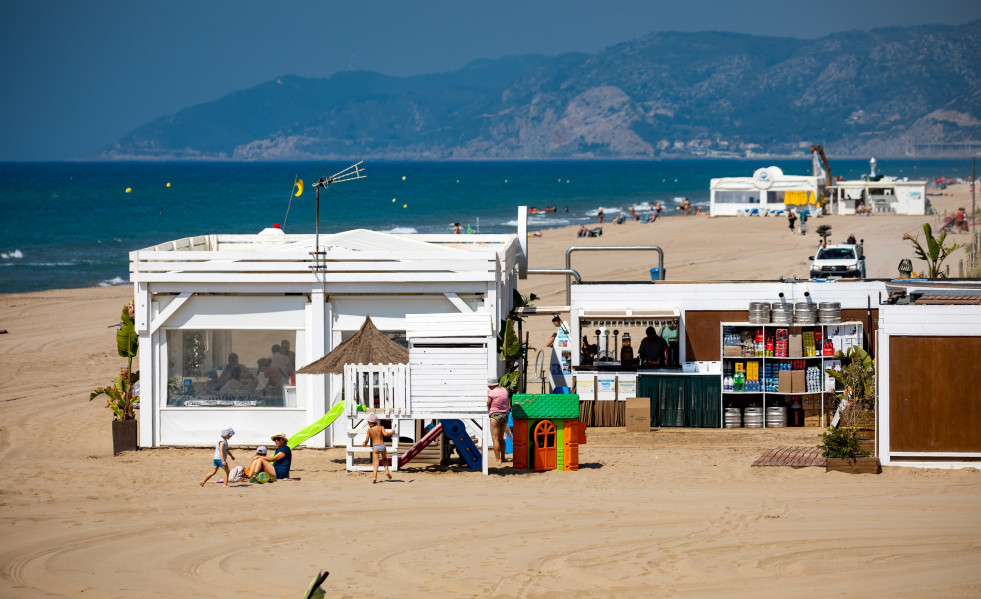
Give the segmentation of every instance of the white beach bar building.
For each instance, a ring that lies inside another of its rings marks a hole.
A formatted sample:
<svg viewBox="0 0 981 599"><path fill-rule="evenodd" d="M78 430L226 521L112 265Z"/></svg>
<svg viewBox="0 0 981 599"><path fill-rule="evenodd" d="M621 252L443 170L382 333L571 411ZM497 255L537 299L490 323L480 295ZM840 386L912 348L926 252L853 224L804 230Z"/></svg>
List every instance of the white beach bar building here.
<svg viewBox="0 0 981 599"><path fill-rule="evenodd" d="M813 210L817 209L817 202L823 197L825 177L821 176L797 175L786 175L778 166L756 169L752 177L728 177L710 179L710 216L730 216L745 215L764 216L770 214L779 214L791 207Z"/></svg>
<svg viewBox="0 0 981 599"><path fill-rule="evenodd" d="M815 164L815 175L787 175L778 167L773 166L757 169L751 177L731 177L710 179L710 216L763 216L783 213L790 208L815 211L826 194L829 200L823 211L840 215L884 213L907 215L922 215L926 213L926 180L876 175L874 158L871 164L871 175L856 180L834 181L828 188L824 170Z"/></svg>
<svg viewBox="0 0 981 599"><path fill-rule="evenodd" d="M413 341L438 339L443 347L456 343L484 356L483 364L460 381L446 374L446 369L418 367L404 385L421 391L424 410L412 410L415 393L405 389L408 403L399 407L404 418L467 416L486 424L486 376L498 374L496 336L509 311L523 251L516 235L406 235L357 230L319 236L320 253L316 253L314 235L287 235L278 229L268 229L257 235L202 235L159 244L130 254L131 279L134 284L141 378L140 445L144 447L212 445L223 425L236 428L236 443L264 443L277 430L288 435L320 419L342 396L341 375L295 375L292 371L323 356L360 329L368 314L379 329L410 348L411 360L426 366L426 353L413 350ZM304 443L316 447L345 444L345 430L328 430ZM348 426L339 418L331 429Z"/></svg>

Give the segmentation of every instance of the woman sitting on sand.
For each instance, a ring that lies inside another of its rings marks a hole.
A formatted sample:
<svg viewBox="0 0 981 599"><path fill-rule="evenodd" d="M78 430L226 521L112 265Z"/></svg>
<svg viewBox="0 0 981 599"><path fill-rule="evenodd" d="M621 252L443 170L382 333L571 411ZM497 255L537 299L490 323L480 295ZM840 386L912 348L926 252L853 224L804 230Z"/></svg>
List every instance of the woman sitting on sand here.
<svg viewBox="0 0 981 599"><path fill-rule="evenodd" d="M270 438L277 444L272 456L257 454L254 458L249 468L249 472L254 476L261 472L265 472L275 479L289 478L291 463L291 451L287 444L287 439L284 433L276 433Z"/></svg>

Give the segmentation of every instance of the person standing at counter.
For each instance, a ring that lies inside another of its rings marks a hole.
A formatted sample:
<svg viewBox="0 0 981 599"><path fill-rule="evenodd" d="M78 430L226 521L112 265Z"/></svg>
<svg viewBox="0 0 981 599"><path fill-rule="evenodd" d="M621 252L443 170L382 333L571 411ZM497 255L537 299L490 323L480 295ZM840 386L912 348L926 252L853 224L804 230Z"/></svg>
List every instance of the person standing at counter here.
<svg viewBox="0 0 981 599"><path fill-rule="evenodd" d="M677 322L671 321L667 324L662 326L659 332L659 334L667 344L669 351L669 363L674 364L678 361L678 327Z"/></svg>
<svg viewBox="0 0 981 599"><path fill-rule="evenodd" d="M642 366L665 366L665 352L668 348L667 342L657 334L657 332L653 326L646 327L646 337L642 340L638 351L638 355Z"/></svg>

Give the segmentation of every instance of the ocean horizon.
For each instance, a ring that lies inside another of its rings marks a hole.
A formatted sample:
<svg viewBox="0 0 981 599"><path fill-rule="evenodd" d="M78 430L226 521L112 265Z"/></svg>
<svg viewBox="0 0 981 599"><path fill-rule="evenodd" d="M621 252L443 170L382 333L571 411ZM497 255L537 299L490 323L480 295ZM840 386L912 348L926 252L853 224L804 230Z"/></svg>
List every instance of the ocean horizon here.
<svg viewBox="0 0 981 599"><path fill-rule="evenodd" d="M0 293L129 284L128 252L167 241L202 234L252 234L278 223L287 233L314 234L316 219L314 181L342 170L352 163L269 162L0 162L0 203L7 231L0 245ZM367 162L361 165L367 178L336 184L321 192L320 232L331 233L358 228L395 233L451 233L457 221L464 231L487 233L515 232L518 205L540 208L555 207L555 212L529 215L529 229L540 230L593 222L600 207L608 223L621 211L645 214L650 203L661 201L663 218L676 215L682 197L708 209L710 178L752 175L757 168L776 165L789 174L811 174L811 160L803 159L721 159L656 161ZM914 178L967 178L971 173L970 159L881 160L876 171L885 175ZM869 171L867 160L840 160L831 162L834 177L857 178ZM292 196L294 177L305 181L302 196Z"/></svg>

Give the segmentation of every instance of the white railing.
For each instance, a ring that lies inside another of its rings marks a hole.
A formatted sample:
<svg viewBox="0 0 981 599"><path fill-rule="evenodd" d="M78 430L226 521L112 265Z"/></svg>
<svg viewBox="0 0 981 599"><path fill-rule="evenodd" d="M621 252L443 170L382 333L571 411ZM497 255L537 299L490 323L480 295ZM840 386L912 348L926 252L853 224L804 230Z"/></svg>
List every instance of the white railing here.
<svg viewBox="0 0 981 599"><path fill-rule="evenodd" d="M346 364L344 368L344 397L347 416L357 416L357 406L362 405L382 416L407 416L411 414L409 365L404 364Z"/></svg>

